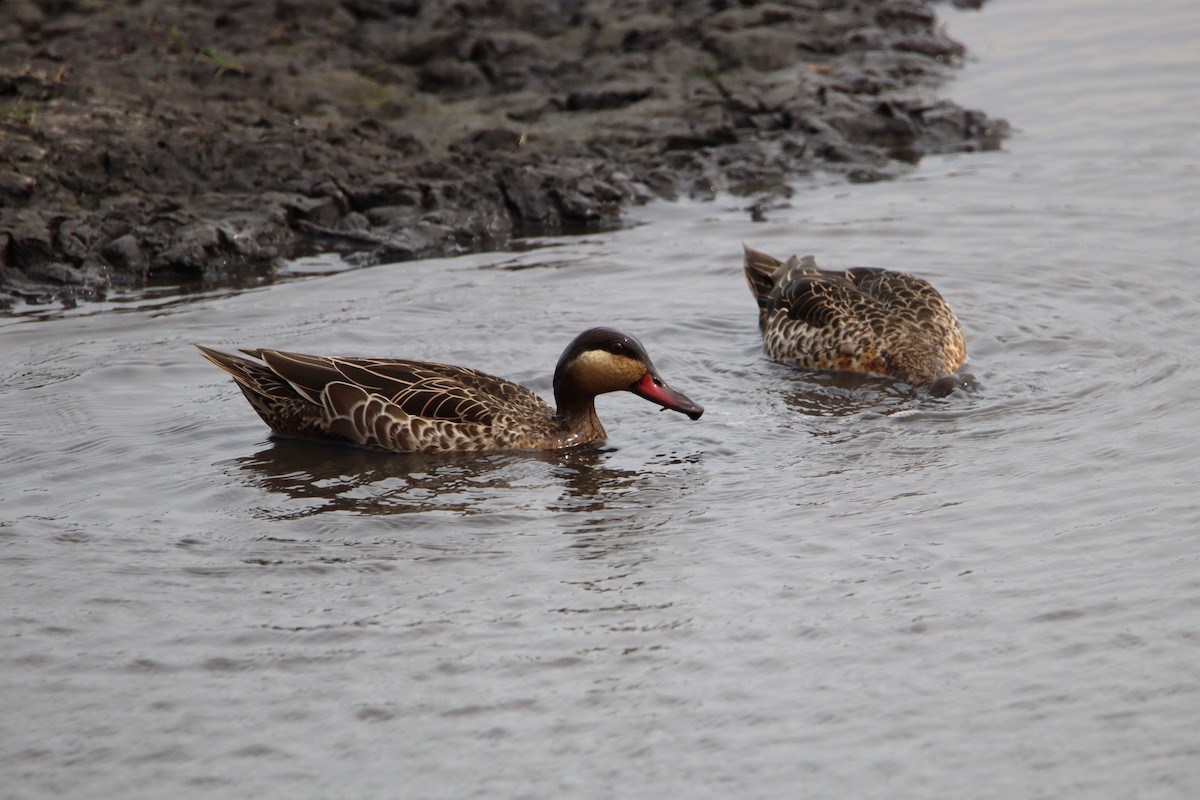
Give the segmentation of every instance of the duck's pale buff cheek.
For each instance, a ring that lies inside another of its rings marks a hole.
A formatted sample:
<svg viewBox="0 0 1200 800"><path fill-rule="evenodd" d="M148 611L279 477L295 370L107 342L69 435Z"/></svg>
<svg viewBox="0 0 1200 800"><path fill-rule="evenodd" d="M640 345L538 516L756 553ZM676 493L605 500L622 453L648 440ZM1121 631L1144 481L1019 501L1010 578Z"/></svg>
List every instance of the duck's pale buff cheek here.
<svg viewBox="0 0 1200 800"><path fill-rule="evenodd" d="M646 371L644 365L636 359L614 355L605 351L593 350L582 354L572 363L571 370L581 391L594 394L625 389L643 377Z"/></svg>

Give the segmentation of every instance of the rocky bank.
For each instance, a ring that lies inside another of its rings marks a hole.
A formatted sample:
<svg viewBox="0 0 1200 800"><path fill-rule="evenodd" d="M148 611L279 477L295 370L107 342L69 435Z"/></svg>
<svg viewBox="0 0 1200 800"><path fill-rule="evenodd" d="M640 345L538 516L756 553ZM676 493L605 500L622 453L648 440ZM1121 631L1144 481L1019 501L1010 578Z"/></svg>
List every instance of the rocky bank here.
<svg viewBox="0 0 1200 800"><path fill-rule="evenodd" d="M156 279L220 281L233 270L269 269L274 260L314 247L357 251L364 261L393 261L503 244L513 233L615 224L622 204L727 190L748 196L747 206L788 192L788 183L815 169L838 170L854 181L883 180L929 153L997 148L1008 126L936 94L963 57L963 48L940 29L933 5L923 0L645 0L306 0L112 3L95 0L7 0L0 29L0 296L71 303Z"/></svg>

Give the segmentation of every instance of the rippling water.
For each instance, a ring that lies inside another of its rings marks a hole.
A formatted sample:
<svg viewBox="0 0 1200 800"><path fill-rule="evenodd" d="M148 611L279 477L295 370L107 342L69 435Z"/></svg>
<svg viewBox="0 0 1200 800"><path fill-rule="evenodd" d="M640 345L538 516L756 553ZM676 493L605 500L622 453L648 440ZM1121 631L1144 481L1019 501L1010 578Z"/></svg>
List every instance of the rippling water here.
<svg viewBox="0 0 1200 800"><path fill-rule="evenodd" d="M738 198L635 210L636 227L619 233L550 241L534 252L478 255L333 274L244 292L0 319L0 614L0 771L9 797L973 797L1192 797L1200 793L1200 502L1197 446L1200 344L1200 123L1200 8L1188 0L1005 1L949 20L977 57L949 93L1018 126L1005 152L929 159L905 179L879 185L812 182L755 224ZM639 335L667 380L709 409L697 423L624 394L600 399L610 443L572 455L410 459L271 439L232 384L193 351L190 342L439 359L513 377L547 396L554 360L575 332L603 322ZM825 266L890 265L931 278L964 320L970 351L968 388L939 399L884 383L805 374L763 360L753 302L740 274L741 240L777 256L813 252Z"/></svg>

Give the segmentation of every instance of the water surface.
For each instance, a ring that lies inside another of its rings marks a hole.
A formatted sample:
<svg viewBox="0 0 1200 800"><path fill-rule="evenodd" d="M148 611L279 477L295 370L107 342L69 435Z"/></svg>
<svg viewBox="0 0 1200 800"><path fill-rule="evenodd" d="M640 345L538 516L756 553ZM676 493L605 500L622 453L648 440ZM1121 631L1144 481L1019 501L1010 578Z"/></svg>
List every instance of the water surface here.
<svg viewBox="0 0 1200 800"><path fill-rule="evenodd" d="M11 797L804 797L1191 797L1200 792L1200 571L1198 475L1200 176L1200 8L1184 0L1060 2L1009 0L948 18L976 58L948 92L1020 129L1003 152L927 159L907 178L877 185L808 182L756 224L739 198L636 209L626 231L550 241L534 252L481 254L323 275L247 291L0 319L0 632L0 770ZM189 343L428 358L472 366L521 381L548 397L554 360L578 330L599 323L639 335L666 380L708 408L697 423L625 394L600 399L608 445L562 456L396 457L271 439L238 392ZM935 283L964 320L972 386L939 399L890 384L807 374L765 361L740 263L741 241L778 256L813 253L824 266L878 265L915 271Z"/></svg>

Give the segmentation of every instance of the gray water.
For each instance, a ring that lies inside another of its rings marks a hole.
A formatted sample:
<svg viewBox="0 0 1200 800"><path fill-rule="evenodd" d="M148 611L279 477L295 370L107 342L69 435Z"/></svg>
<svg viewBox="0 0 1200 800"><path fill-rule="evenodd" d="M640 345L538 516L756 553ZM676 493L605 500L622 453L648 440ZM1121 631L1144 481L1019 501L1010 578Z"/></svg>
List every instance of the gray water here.
<svg viewBox="0 0 1200 800"><path fill-rule="evenodd" d="M947 93L1020 129L1002 152L927 159L905 179L872 186L810 181L756 224L737 198L636 209L625 232L544 241L545 248L346 271L331 257L293 265L308 276L280 286L186 298L121 298L68 313L33 309L0 322L0 773L4 797L466 798L470 797L1185 798L1200 796L1200 324L1200 6L1191 0L1003 0L977 13L943 12L975 58ZM486 369L548 393L551 368L568 339L589 324L611 324L640 336L666 379L709 409L697 423L624 394L600 399L609 445L564 456L501 455L435 460L272 440L230 381L199 357L190 342L436 359ZM739 259L742 240L777 256L812 253L826 266L885 265L929 277L957 310L969 338L971 387L939 400L883 383L805 374L765 361Z"/></svg>

